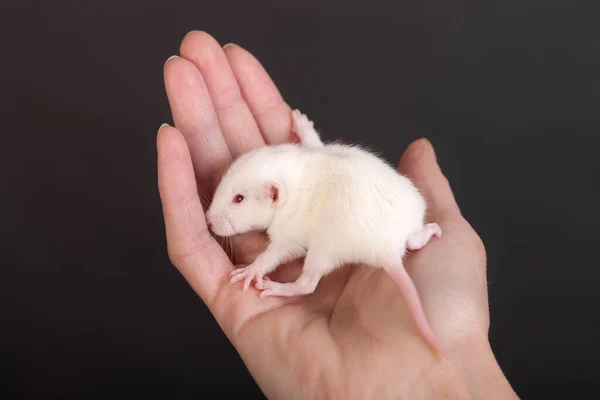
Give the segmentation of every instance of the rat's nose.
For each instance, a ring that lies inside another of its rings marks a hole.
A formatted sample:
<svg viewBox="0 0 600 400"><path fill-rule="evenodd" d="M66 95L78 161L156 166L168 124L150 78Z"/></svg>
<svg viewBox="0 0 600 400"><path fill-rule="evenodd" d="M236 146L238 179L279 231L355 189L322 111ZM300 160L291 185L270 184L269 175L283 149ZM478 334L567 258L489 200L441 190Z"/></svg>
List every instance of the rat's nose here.
<svg viewBox="0 0 600 400"><path fill-rule="evenodd" d="M209 220L206 221L207 227L209 229L213 228L212 227L212 222Z"/></svg>

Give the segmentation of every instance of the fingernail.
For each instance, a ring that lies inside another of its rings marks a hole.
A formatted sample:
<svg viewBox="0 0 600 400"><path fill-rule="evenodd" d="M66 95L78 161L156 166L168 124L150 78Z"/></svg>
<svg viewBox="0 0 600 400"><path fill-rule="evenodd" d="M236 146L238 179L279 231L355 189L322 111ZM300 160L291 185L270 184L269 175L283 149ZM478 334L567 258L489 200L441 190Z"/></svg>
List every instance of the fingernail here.
<svg viewBox="0 0 600 400"><path fill-rule="evenodd" d="M197 30L193 30L189 32L185 35L185 36L184 38L196 32L197 32Z"/></svg>
<svg viewBox="0 0 600 400"><path fill-rule="evenodd" d="M236 45L233 43L228 43L223 46L223 50L224 50L228 47L232 47Z"/></svg>
<svg viewBox="0 0 600 400"><path fill-rule="evenodd" d="M433 147L431 142L428 138L424 137L421 137L419 140L425 143L431 147Z"/></svg>
<svg viewBox="0 0 600 400"><path fill-rule="evenodd" d="M156 138L156 144L157 150L159 147L159 142L160 134L164 127L169 126L168 124L164 123L159 127Z"/></svg>
<svg viewBox="0 0 600 400"><path fill-rule="evenodd" d="M160 132L161 132L163 128L170 126L169 124L165 123L164 123L159 127L158 134L160 134Z"/></svg>
<svg viewBox="0 0 600 400"><path fill-rule="evenodd" d="M179 58L179 56L175 55L174 55L170 57L165 61L165 65L170 61L174 59Z"/></svg>
<svg viewBox="0 0 600 400"><path fill-rule="evenodd" d="M428 144L434 160L437 164L437 155L434 147L431 141L427 139L424 140L426 140Z"/></svg>
<svg viewBox="0 0 600 400"><path fill-rule="evenodd" d="M424 137L419 140L423 142L422 146L425 146L424 149L427 148L427 152L428 150L432 155L435 161L436 160L437 160L436 154L432 142L428 139Z"/></svg>

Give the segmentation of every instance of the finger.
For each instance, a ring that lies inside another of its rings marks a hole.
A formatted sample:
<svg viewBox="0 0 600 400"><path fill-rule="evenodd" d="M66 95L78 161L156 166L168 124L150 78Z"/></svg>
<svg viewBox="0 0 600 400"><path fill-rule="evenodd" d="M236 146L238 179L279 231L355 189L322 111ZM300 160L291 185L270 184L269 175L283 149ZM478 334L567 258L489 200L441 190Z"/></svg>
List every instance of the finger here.
<svg viewBox="0 0 600 400"><path fill-rule="evenodd" d="M204 78L215 109L221 130L231 154L234 158L238 155L265 144L255 120L250 110L242 97L240 89L226 56L218 42L210 34L200 31L193 31L186 36L181 44L180 51L181 56L193 62Z"/></svg>
<svg viewBox="0 0 600 400"><path fill-rule="evenodd" d="M239 285L233 286L229 284L230 276L233 266L221 247L208 232L200 200L197 193L191 157L184 137L176 128L165 126L160 129L157 140L158 160L158 186L163 209L169 255L173 263L193 289L206 304L227 336L235 341L257 316L279 307L292 300L276 298L269 301L260 301L258 290L252 289L245 293Z"/></svg>
<svg viewBox="0 0 600 400"><path fill-rule="evenodd" d="M267 144L277 144L289 141L297 140L291 129L291 109L283 99L276 86L258 60L247 51L237 45L226 46L225 52L239 85L243 97L252 113Z"/></svg>
<svg viewBox="0 0 600 400"><path fill-rule="evenodd" d="M168 99L172 112L175 125L184 136L192 158L196 178L202 190L209 194L213 193L219 178L230 163L231 156L220 129L219 122L203 77L193 63L185 59L177 57L168 61L165 66L164 77Z"/></svg>
<svg viewBox="0 0 600 400"><path fill-rule="evenodd" d="M405 175L413 180L427 201L429 217L433 220L452 219L461 216L459 209L448 181L442 172L437 162L436 156L432 144L426 139L420 139L410 144L402 156L398 166L399 172Z"/></svg>
<svg viewBox="0 0 600 400"><path fill-rule="evenodd" d="M159 131L157 140L158 162L158 184L165 222L168 251L172 261L196 292L207 304L211 304L223 279L231 271L232 266L227 256L208 231L196 185L191 157L185 139L177 129L164 125Z"/></svg>

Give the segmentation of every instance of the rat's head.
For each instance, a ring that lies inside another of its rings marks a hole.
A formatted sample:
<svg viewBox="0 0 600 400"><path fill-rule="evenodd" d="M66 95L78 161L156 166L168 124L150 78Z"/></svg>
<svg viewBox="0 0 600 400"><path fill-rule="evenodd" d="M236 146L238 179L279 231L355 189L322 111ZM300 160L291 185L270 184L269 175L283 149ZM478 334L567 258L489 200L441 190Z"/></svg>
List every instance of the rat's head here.
<svg viewBox="0 0 600 400"><path fill-rule="evenodd" d="M222 178L214 194L211 204L206 213L206 220L209 227L215 234L225 237L257 230L266 230L269 226L277 209L281 206L283 199L283 186L278 182L268 179L268 167L256 162L251 155L241 157L235 161Z"/></svg>

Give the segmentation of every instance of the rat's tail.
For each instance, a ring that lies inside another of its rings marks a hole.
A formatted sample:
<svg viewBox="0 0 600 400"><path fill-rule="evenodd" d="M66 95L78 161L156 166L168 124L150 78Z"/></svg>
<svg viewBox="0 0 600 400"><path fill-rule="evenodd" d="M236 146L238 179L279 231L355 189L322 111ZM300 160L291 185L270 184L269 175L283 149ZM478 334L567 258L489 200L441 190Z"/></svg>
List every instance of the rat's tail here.
<svg viewBox="0 0 600 400"><path fill-rule="evenodd" d="M436 353L444 359L448 359L447 354L438 339L433 332L427 320L420 298L412 280L406 271L401 261L400 264L390 268L384 269L397 284L400 288L406 299L410 312L413 317L417 327L425 340Z"/></svg>

